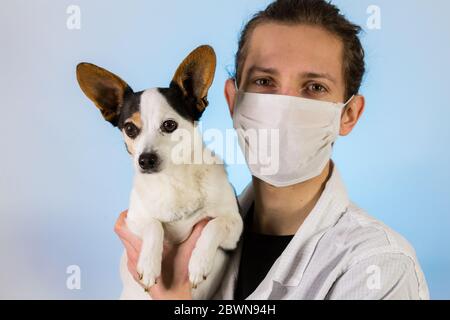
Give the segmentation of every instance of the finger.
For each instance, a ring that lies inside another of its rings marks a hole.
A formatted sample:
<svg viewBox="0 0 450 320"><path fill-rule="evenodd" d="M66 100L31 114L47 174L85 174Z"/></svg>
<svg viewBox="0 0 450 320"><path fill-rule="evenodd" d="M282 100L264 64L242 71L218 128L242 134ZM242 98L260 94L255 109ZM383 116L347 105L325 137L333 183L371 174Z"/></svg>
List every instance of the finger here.
<svg viewBox="0 0 450 320"><path fill-rule="evenodd" d="M114 230L117 234L117 232L122 226L126 225L126 219L128 210L124 210L126 211L121 212L116 222L114 228Z"/></svg>
<svg viewBox="0 0 450 320"><path fill-rule="evenodd" d="M129 260L128 259L127 266L128 270L136 282L140 283L140 278L138 273L136 269L136 265L134 264Z"/></svg>
<svg viewBox="0 0 450 320"><path fill-rule="evenodd" d="M129 242L133 248L139 252L140 252L142 244L142 240L133 233L129 229L126 224L126 217L127 211L123 211L120 215L116 223L114 230L121 240L125 240Z"/></svg>
<svg viewBox="0 0 450 320"><path fill-rule="evenodd" d="M204 228L211 219L212 221L212 219L208 217L200 221L195 225L191 234L191 235L188 240L197 241L201 234Z"/></svg>
<svg viewBox="0 0 450 320"><path fill-rule="evenodd" d="M141 250L142 244L142 240L138 237L136 236L127 229L128 230L122 230L118 235L120 239L124 245L126 243L131 246L134 250L135 251L139 253Z"/></svg>
<svg viewBox="0 0 450 320"><path fill-rule="evenodd" d="M139 257L140 252L139 252L126 240L122 240L121 238L121 240L123 244L124 245L128 260L131 261L136 264Z"/></svg>
<svg viewBox="0 0 450 320"><path fill-rule="evenodd" d="M157 283L149 288L148 287L148 292L151 298L157 300L164 299L164 292L166 292L166 290L163 284L163 282L161 276L157 278L156 282Z"/></svg>
<svg viewBox="0 0 450 320"><path fill-rule="evenodd" d="M162 257L163 261L169 257L170 257L170 255L174 253L177 248L177 246L168 242L164 241L163 244L163 255Z"/></svg>
<svg viewBox="0 0 450 320"><path fill-rule="evenodd" d="M117 235L122 236L126 236L127 234L127 228L128 230L126 223L127 211L121 212L114 226L114 231Z"/></svg>
<svg viewBox="0 0 450 320"><path fill-rule="evenodd" d="M198 239L199 239L204 228L211 219L212 218L205 218L199 222L195 225L191 234L187 240L182 244L184 250L190 254L194 248Z"/></svg>

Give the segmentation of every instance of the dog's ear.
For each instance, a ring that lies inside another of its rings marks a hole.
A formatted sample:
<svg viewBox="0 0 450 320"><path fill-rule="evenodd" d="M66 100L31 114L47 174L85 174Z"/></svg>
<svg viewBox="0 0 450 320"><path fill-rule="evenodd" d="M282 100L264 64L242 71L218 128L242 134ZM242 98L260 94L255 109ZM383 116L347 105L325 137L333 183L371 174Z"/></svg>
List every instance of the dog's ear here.
<svg viewBox="0 0 450 320"><path fill-rule="evenodd" d="M208 91L213 81L216 65L216 56L213 48L207 45L204 45L197 48L188 55L179 66L172 80L181 90L184 96L190 100L193 98L197 110L201 114L208 105L207 96Z"/></svg>
<svg viewBox="0 0 450 320"><path fill-rule="evenodd" d="M90 100L92 100L101 112L105 120L109 121L113 126L117 126L121 108L126 94L132 92L132 90L125 81L114 74L102 68L90 63L81 63L77 65L76 71L78 82L82 90Z"/></svg>

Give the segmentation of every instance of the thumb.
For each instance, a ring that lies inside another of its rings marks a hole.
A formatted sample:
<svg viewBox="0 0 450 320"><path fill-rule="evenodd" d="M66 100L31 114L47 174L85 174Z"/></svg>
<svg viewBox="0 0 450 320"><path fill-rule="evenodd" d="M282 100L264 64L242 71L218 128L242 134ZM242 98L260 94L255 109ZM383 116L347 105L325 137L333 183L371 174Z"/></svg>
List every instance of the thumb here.
<svg viewBox="0 0 450 320"><path fill-rule="evenodd" d="M183 250L186 253L190 256L204 228L211 219L212 218L205 218L199 222L195 225L191 234L186 241L182 244Z"/></svg>

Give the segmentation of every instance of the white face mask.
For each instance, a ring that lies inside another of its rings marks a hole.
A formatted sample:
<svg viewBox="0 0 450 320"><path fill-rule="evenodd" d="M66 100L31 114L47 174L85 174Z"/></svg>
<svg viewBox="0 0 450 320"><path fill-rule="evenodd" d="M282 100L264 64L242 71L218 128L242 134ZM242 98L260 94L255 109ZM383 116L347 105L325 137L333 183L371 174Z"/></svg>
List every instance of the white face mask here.
<svg viewBox="0 0 450 320"><path fill-rule="evenodd" d="M332 151L332 145L336 140L339 134L341 114L344 107L350 102L353 97L346 103L333 103L297 97L268 94L249 93L238 91L234 107L233 120L234 127L237 132L239 144L243 152L252 175L276 187L284 187L303 182L320 175L331 157Z"/></svg>

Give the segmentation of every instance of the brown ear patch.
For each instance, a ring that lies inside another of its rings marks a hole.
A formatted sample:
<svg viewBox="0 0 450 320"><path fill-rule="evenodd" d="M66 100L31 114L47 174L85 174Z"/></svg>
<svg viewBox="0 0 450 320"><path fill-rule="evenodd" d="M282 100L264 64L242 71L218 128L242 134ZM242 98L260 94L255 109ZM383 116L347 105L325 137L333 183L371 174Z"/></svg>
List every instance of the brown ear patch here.
<svg viewBox="0 0 450 320"><path fill-rule="evenodd" d="M120 112L119 109L123 102L125 94L132 91L126 82L114 74L102 68L90 63L81 63L76 67L77 79L81 89L89 99L93 101L102 114L105 119L115 125L117 125L118 117Z"/></svg>
<svg viewBox="0 0 450 320"><path fill-rule="evenodd" d="M213 48L207 45L204 45L197 48L193 51L185 58L176 71L172 81L177 84L183 93L184 96L191 96L196 99L196 106L199 112L203 112L208 105L207 96L208 91L213 81L216 67L216 56Z"/></svg>

